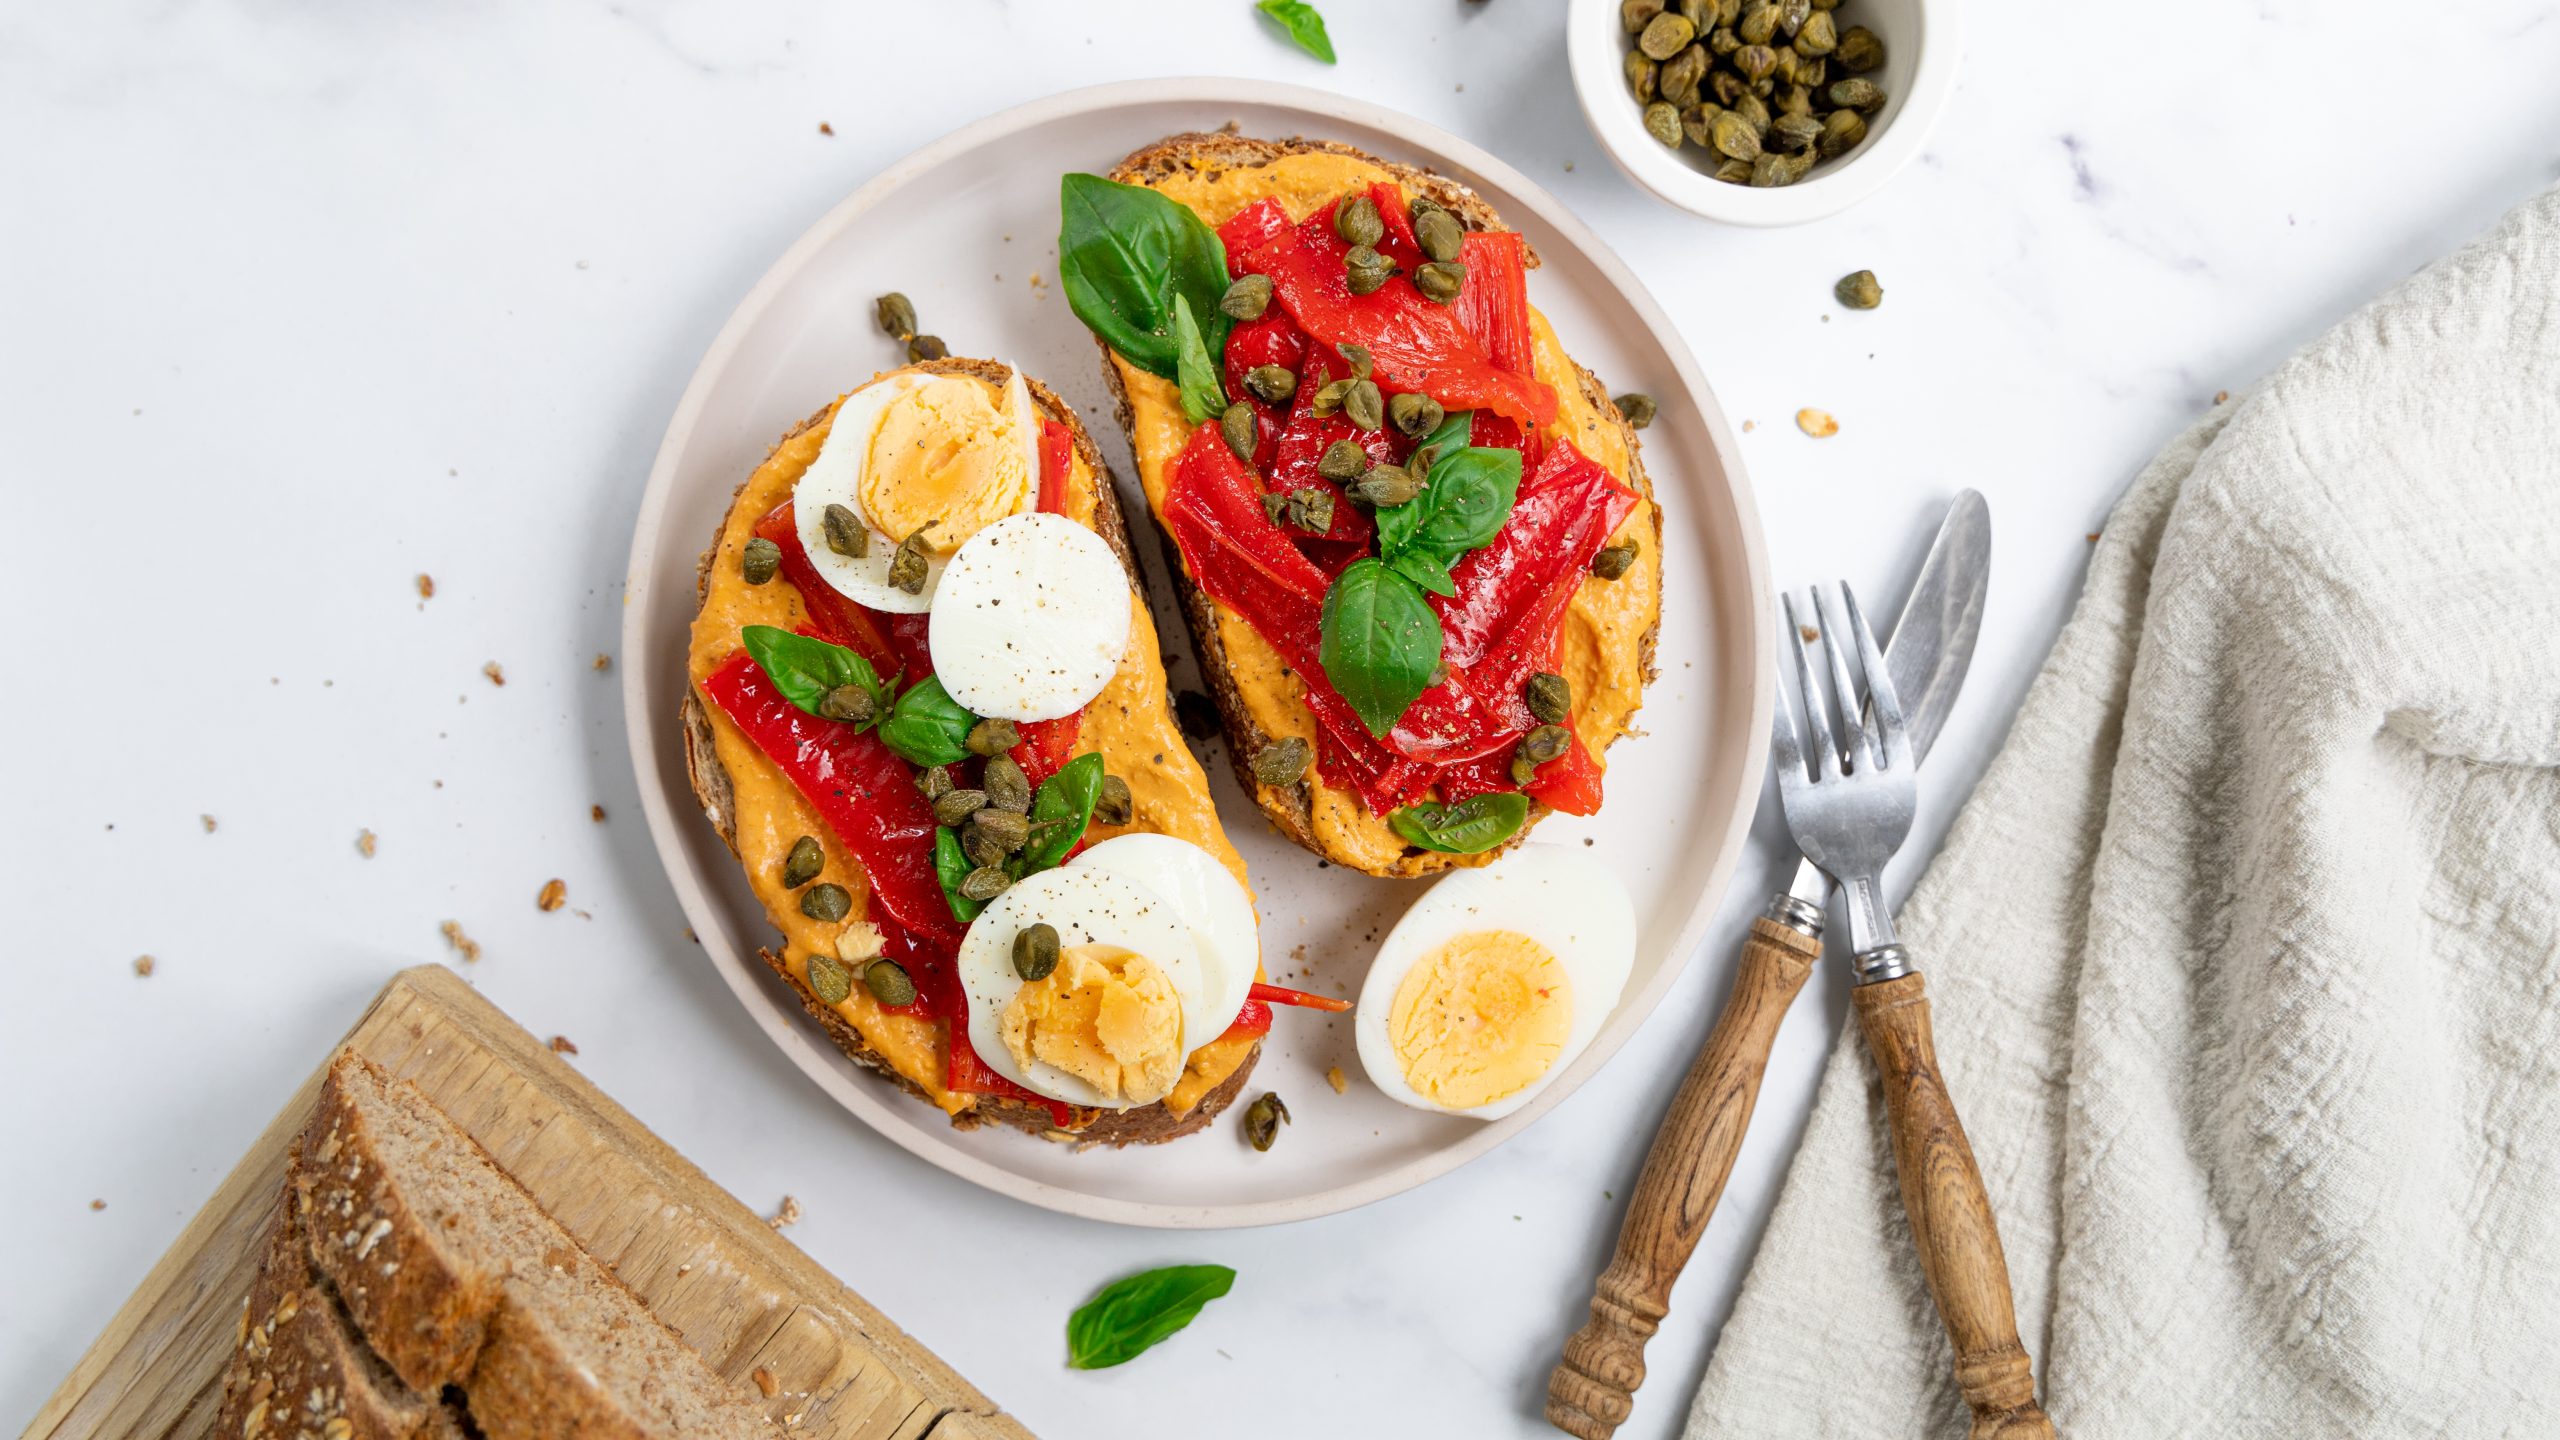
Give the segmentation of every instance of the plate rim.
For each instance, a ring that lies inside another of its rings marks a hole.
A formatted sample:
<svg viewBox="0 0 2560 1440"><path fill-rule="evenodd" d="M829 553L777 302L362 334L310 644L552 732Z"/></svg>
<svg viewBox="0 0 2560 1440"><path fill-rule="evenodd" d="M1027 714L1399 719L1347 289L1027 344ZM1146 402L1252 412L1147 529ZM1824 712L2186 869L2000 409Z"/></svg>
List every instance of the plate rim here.
<svg viewBox="0 0 2560 1440"><path fill-rule="evenodd" d="M950 131L887 165L819 215L763 272L730 313L692 372L673 410L645 482L625 567L621 645L625 735L644 816L669 886L689 920L716 907L683 858L682 825L700 822L690 806L680 815L654 777L659 747L674 742L674 715L657 716L647 692L659 666L648 654L646 634L656 601L650 575L663 542L681 455L693 442L711 393L784 288L860 217L917 177L959 155L1036 125L1103 111L1166 104L1255 106L1297 112L1307 123L1344 122L1391 134L1464 183L1478 176L1517 197L1584 259L1637 314L1697 407L1733 509L1745 568L1751 724L1732 739L1742 764L1707 880L1674 934L1663 964L1642 989L1626 998L1583 1055L1530 1103L1458 1140L1360 1181L1279 1199L1213 1205L1160 1203L1091 1194L1020 1174L948 1142L947 1129L926 1135L889 1104L913 1109L912 1097L892 1096L873 1076L857 1081L840 1050L815 1045L816 1028L772 995L765 972L696 927L697 942L758 1025L810 1079L882 1137L937 1168L982 1188L1057 1213L1132 1226L1173 1229L1245 1228L1311 1219L1366 1206L1440 1178L1502 1145L1588 1082L1652 1014L1700 948L1741 856L1763 782L1774 689L1770 627L1774 622L1764 533L1736 439L1680 330L1618 254L1546 189L1481 147L1426 121L1366 101L1294 84L1227 76L1184 76L1125 80L1071 89L1011 106Z"/></svg>

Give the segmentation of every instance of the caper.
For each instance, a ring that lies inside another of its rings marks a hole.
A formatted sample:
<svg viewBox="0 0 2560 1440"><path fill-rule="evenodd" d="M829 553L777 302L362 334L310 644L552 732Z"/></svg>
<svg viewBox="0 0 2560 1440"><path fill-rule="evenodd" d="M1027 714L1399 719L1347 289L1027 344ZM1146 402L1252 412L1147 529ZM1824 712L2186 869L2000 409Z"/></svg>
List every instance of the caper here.
<svg viewBox="0 0 2560 1440"><path fill-rule="evenodd" d="M1297 376L1286 367L1278 364L1266 364L1251 368L1244 377L1244 387L1257 398L1268 404L1277 405L1287 402L1295 393L1297 386Z"/></svg>
<svg viewBox="0 0 2560 1440"><path fill-rule="evenodd" d="M786 857L782 870L782 879L786 888L796 889L814 879L823 869L825 860L823 848L814 837L804 835L796 839Z"/></svg>
<svg viewBox="0 0 2560 1440"><path fill-rule="evenodd" d="M1638 552L1638 543L1632 540L1606 547L1596 553L1590 565L1591 572L1602 579L1615 580L1624 576L1631 567Z"/></svg>
<svg viewBox="0 0 2560 1440"><path fill-rule="evenodd" d="M1797 113L1782 113L1773 119L1768 143L1772 148L1788 154L1811 149L1822 133L1824 125L1809 115Z"/></svg>
<svg viewBox="0 0 2560 1440"><path fill-rule="evenodd" d="M1786 163L1786 157L1775 151L1765 151L1753 160L1753 173L1749 183L1754 187L1765 188L1783 186L1790 183L1793 178Z"/></svg>
<svg viewBox="0 0 2560 1440"><path fill-rule="evenodd" d="M1776 65L1776 51L1767 45L1746 45L1736 52L1732 58L1735 69L1748 80L1756 82L1772 75Z"/></svg>
<svg viewBox="0 0 2560 1440"><path fill-rule="evenodd" d="M830 923L842 921L849 915L852 901L849 892L843 887L830 882L815 884L801 894L800 909L806 917Z"/></svg>
<svg viewBox="0 0 2560 1440"><path fill-rule="evenodd" d="M1691 143L1712 150L1711 128L1714 117L1724 112L1720 105L1710 102L1702 102L1680 112L1684 137Z"/></svg>
<svg viewBox="0 0 2560 1440"><path fill-rule="evenodd" d="M1019 731L1012 720L991 717L979 720L969 731L963 742L970 753L983 757L990 757L1005 753L1020 743Z"/></svg>
<svg viewBox="0 0 2560 1440"><path fill-rule="evenodd" d="M876 298L874 308L875 320L883 332L903 342L917 333L917 317L913 305L903 293L891 292Z"/></svg>
<svg viewBox="0 0 2560 1440"><path fill-rule="evenodd" d="M1038 982L1054 971L1059 959L1060 939L1058 931L1047 923L1036 922L1018 931L1012 945L1012 964L1019 978L1027 982Z"/></svg>
<svg viewBox="0 0 2560 1440"><path fill-rule="evenodd" d="M774 541L760 537L748 541L742 550L741 573L746 582L752 585L762 585L771 581L777 572L780 560L780 548Z"/></svg>
<svg viewBox="0 0 2560 1440"><path fill-rule="evenodd" d="M1008 855L1022 848L1029 838L1029 821L1022 813L991 806L974 813L967 822L968 828L978 831L986 842L999 847L999 853Z"/></svg>
<svg viewBox="0 0 2560 1440"><path fill-rule="evenodd" d="M1645 130L1661 144L1676 148L1683 138L1677 107L1665 101L1658 100L1645 108L1642 119Z"/></svg>
<svg viewBox="0 0 2560 1440"><path fill-rule="evenodd" d="M1835 22L1828 12L1816 11L1809 16L1796 32L1793 47L1798 53L1809 57L1826 55L1837 47L1839 37Z"/></svg>
<svg viewBox="0 0 2560 1440"><path fill-rule="evenodd" d="M1781 89L1797 83L1800 57L1790 48L1776 48L1773 53L1773 66L1771 77Z"/></svg>
<svg viewBox="0 0 2560 1440"><path fill-rule="evenodd" d="M1640 431L1649 427L1658 414L1657 402L1650 395L1640 392L1629 392L1615 398L1614 404L1631 428Z"/></svg>
<svg viewBox="0 0 2560 1440"><path fill-rule="evenodd" d="M1853 75L1865 74L1881 66L1885 58L1884 47L1879 37L1865 26L1852 26L1840 33L1835 53L1842 66Z"/></svg>
<svg viewBox="0 0 2560 1440"><path fill-rule="evenodd" d="M1521 742L1521 751L1532 759L1533 763L1544 764L1561 757L1571 747L1572 733L1561 724L1549 723L1532 728Z"/></svg>
<svg viewBox="0 0 2560 1440"><path fill-rule="evenodd" d="M1380 388L1375 381L1367 379L1355 380L1344 396L1341 412L1363 431L1377 431L1384 425L1384 399Z"/></svg>
<svg viewBox="0 0 2560 1440"><path fill-rule="evenodd" d="M916 782L920 791L929 802L938 800L953 790L954 783L947 767L938 765L927 768L918 775Z"/></svg>
<svg viewBox="0 0 2560 1440"><path fill-rule="evenodd" d="M940 825L956 827L963 823L973 814L987 806L988 798L983 789L950 789L931 802L935 819Z"/></svg>
<svg viewBox="0 0 2560 1440"><path fill-rule="evenodd" d="M1017 814L1025 813L1029 809L1033 791L1026 774L1016 762L1000 754L988 758L982 770L981 786L986 792L992 809Z"/></svg>
<svg viewBox="0 0 2560 1440"><path fill-rule="evenodd" d="M1352 294L1369 295L1384 285L1396 272L1395 266L1378 251L1368 245L1356 245L1346 253L1346 285Z"/></svg>
<svg viewBox="0 0 2560 1440"><path fill-rule="evenodd" d="M958 838L963 854L977 867L999 867L1009 856L1012 850L1002 844L999 837L978 824L979 815L1006 813L982 810L971 817L970 822L959 829Z"/></svg>
<svg viewBox="0 0 2560 1440"><path fill-rule="evenodd" d="M1509 764L1510 778L1515 786L1525 788L1534 782L1537 765L1525 755L1516 750Z"/></svg>
<svg viewBox="0 0 2560 1440"><path fill-rule="evenodd" d="M910 361L919 363L947 358L949 352L945 343L937 335L919 334L911 337L907 343L907 353Z"/></svg>
<svg viewBox="0 0 2560 1440"><path fill-rule="evenodd" d="M1802 82L1782 86L1774 93L1775 110L1782 115L1790 114L1819 120L1814 113L1814 89Z"/></svg>
<svg viewBox="0 0 2560 1440"><path fill-rule="evenodd" d="M1732 104L1733 111L1752 127L1755 134L1764 140L1774 117L1772 111L1760 95L1746 92L1736 97Z"/></svg>
<svg viewBox="0 0 2560 1440"><path fill-rule="evenodd" d="M1881 106L1885 98L1884 92L1871 81L1854 75L1831 85L1827 93L1832 104L1863 113L1869 113Z"/></svg>
<svg viewBox="0 0 2560 1440"><path fill-rule="evenodd" d="M830 1006L840 1005L850 996L853 980L850 969L833 957L813 952L808 958L806 969L807 981L813 993L824 1003Z"/></svg>
<svg viewBox="0 0 2560 1440"><path fill-rule="evenodd" d="M1437 429L1446 418L1443 407L1429 396L1417 391L1407 391L1392 397L1387 404L1388 419L1401 434L1417 439L1428 435Z"/></svg>
<svg viewBox="0 0 2560 1440"><path fill-rule="evenodd" d="M1812 168L1818 157L1811 149L1795 153L1781 155L1780 159L1785 173L1785 183L1791 184L1803 178Z"/></svg>
<svg viewBox="0 0 2560 1440"><path fill-rule="evenodd" d="M1415 287L1429 300L1444 304L1454 300L1463 288L1466 272L1465 265L1452 261L1433 261L1420 266L1415 273ZM1678 128L1675 114L1672 128L1676 139Z"/></svg>
<svg viewBox="0 0 2560 1440"><path fill-rule="evenodd" d="M1132 822L1134 815L1134 805L1132 793L1127 782L1119 776L1106 774L1100 785L1092 816L1095 822L1109 826L1122 826Z"/></svg>
<svg viewBox="0 0 2560 1440"><path fill-rule="evenodd" d="M1368 194L1360 193L1344 199L1337 205L1333 223L1336 233L1352 247L1373 247L1385 236L1383 221L1375 202Z"/></svg>
<svg viewBox="0 0 2560 1440"><path fill-rule="evenodd" d="M911 595L921 595L928 572L926 532L940 522L928 519L902 540L892 560L887 577L891 585Z"/></svg>
<svg viewBox="0 0 2560 1440"><path fill-rule="evenodd" d="M1708 92L1716 104L1730 108L1747 93L1747 84L1738 74L1729 69L1718 69L1709 76Z"/></svg>
<svg viewBox="0 0 2560 1440"><path fill-rule="evenodd" d="M1538 672L1531 677L1524 690L1524 699L1528 709L1539 720L1551 725L1561 724L1569 714L1571 703L1571 685L1563 676L1550 672Z"/></svg>
<svg viewBox="0 0 2560 1440"><path fill-rule="evenodd" d="M1275 526L1281 523L1286 507L1286 495L1276 492L1266 492L1259 497L1260 503L1268 521Z"/></svg>
<svg viewBox="0 0 2560 1440"><path fill-rule="evenodd" d="M1744 43L1734 27L1730 23L1720 26L1709 33L1705 42L1711 54L1718 57L1730 55Z"/></svg>
<svg viewBox="0 0 2560 1440"><path fill-rule="evenodd" d="M1223 294L1218 304L1220 311L1235 319L1250 321L1261 317L1272 299L1274 287L1269 275L1249 274L1234 280Z"/></svg>
<svg viewBox="0 0 2560 1440"><path fill-rule="evenodd" d="M1463 250L1464 229L1455 216L1443 209L1433 209L1423 213L1416 222L1415 228L1418 247L1432 261L1456 261Z"/></svg>
<svg viewBox="0 0 2560 1440"><path fill-rule="evenodd" d="M1287 515L1291 524L1310 534L1325 534L1331 530L1334 516L1334 492L1319 486L1310 486L1291 492L1287 502Z"/></svg>
<svg viewBox="0 0 2560 1440"><path fill-rule="evenodd" d="M1378 372L1378 362L1369 356L1369 347L1345 340L1336 350L1351 368L1351 378L1355 380L1365 380Z"/></svg>
<svg viewBox="0 0 2560 1440"><path fill-rule="evenodd" d="M1779 11L1777 5L1769 0L1748 0L1735 26L1737 35L1747 45L1767 44L1778 29Z"/></svg>
<svg viewBox="0 0 2560 1440"><path fill-rule="evenodd" d="M1791 36L1797 34L1814 11L1812 0L1778 0L1780 31Z"/></svg>
<svg viewBox="0 0 2560 1440"><path fill-rule="evenodd" d="M1881 304L1882 290L1873 271L1863 269L1842 277L1834 286L1835 296L1844 307L1857 310L1872 310Z"/></svg>
<svg viewBox="0 0 2560 1440"><path fill-rule="evenodd" d="M1227 406L1219 418L1221 436L1233 454L1241 461L1250 464L1254 458L1259 432L1257 418L1250 403L1238 401Z"/></svg>
<svg viewBox="0 0 2560 1440"><path fill-rule="evenodd" d="M1649 104L1656 98L1659 64L1639 51L1631 51L1624 62L1624 74L1631 92L1640 104Z"/></svg>
<svg viewBox="0 0 2560 1440"><path fill-rule="evenodd" d="M858 684L846 684L833 687L824 693L818 704L817 714L823 718L860 725L867 724L875 718L877 707L876 697L866 688Z"/></svg>
<svg viewBox="0 0 2560 1440"><path fill-rule="evenodd" d="M849 558L863 558L867 556L869 535L868 528L850 508L842 504L830 503L825 506L822 516L822 529L826 545L834 553Z"/></svg>
<svg viewBox="0 0 2560 1440"><path fill-rule="evenodd" d="M1346 377L1329 382L1320 388L1311 399L1310 411L1317 418L1325 418L1339 412L1351 388L1357 382L1352 378Z"/></svg>
<svg viewBox="0 0 2560 1440"><path fill-rule="evenodd" d="M1258 783L1279 787L1296 785L1304 775L1312 759L1312 751L1307 741L1301 737L1289 736L1265 745L1253 758L1252 769Z"/></svg>
<svg viewBox="0 0 2560 1440"><path fill-rule="evenodd" d="M1621 0L1620 13L1621 21L1626 33L1632 35L1641 33L1652 20L1667 8L1663 0Z"/></svg>
<svg viewBox="0 0 2560 1440"><path fill-rule="evenodd" d="M1713 178L1730 183L1746 184L1751 180L1752 162L1735 159L1725 159L1713 173Z"/></svg>
<svg viewBox="0 0 2560 1440"><path fill-rule="evenodd" d="M1258 1152L1267 1152L1275 1141L1280 1127L1291 1122L1285 1105L1275 1093L1265 1093L1249 1106L1244 1119L1244 1134L1249 1144Z"/></svg>
<svg viewBox="0 0 2560 1440"><path fill-rule="evenodd" d="M1699 102L1701 85L1710 66L1710 57L1703 44L1692 44L1663 64L1658 75L1659 99L1683 109Z"/></svg>
<svg viewBox="0 0 2560 1440"><path fill-rule="evenodd" d="M1824 117L1823 130L1816 143L1817 154L1825 158L1835 157L1858 145L1865 137L1867 127L1863 118L1854 110L1838 109Z"/></svg>
<svg viewBox="0 0 2560 1440"><path fill-rule="evenodd" d="M1674 13L1664 13L1656 16L1646 24L1639 37L1637 44L1642 53L1657 61L1667 61L1689 45L1696 36L1696 25L1685 16Z"/></svg>
<svg viewBox="0 0 2560 1440"><path fill-rule="evenodd" d="M1347 438L1333 442L1322 454L1317 463L1317 473L1324 478L1340 482L1348 482L1364 475L1372 463L1368 453L1359 442Z"/></svg>
<svg viewBox="0 0 2560 1440"><path fill-rule="evenodd" d="M965 876L958 887L963 897L982 902L992 900L1010 886L1012 878L1004 869L994 865L980 865Z"/></svg>
<svg viewBox="0 0 2560 1440"><path fill-rule="evenodd" d="M1390 508L1410 502L1420 491L1422 483L1403 467L1381 463L1370 468L1362 478L1349 486L1347 492L1352 499L1376 508Z"/></svg>
<svg viewBox="0 0 2560 1440"><path fill-rule="evenodd" d="M1717 116L1711 126L1711 137L1716 149L1729 158L1748 161L1757 159L1761 152L1758 131L1742 113L1734 110L1726 110Z"/></svg>
<svg viewBox="0 0 2560 1440"><path fill-rule="evenodd" d="M872 961L864 970L864 983L878 1003L886 1007L897 1007L913 1004L917 998L917 989L905 969L890 959L880 958Z"/></svg>

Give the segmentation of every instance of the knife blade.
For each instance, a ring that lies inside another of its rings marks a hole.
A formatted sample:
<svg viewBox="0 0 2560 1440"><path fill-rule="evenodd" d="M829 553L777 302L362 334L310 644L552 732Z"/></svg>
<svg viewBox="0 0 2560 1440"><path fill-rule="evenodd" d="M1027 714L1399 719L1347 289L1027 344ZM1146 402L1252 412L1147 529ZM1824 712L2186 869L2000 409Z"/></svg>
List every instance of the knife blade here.
<svg viewBox="0 0 2560 1440"><path fill-rule="evenodd" d="M1991 537L1988 503L1977 490L1964 489L1953 498L1885 647L1887 668L1903 707L1915 756L1924 760L1939 734L1963 684L1977 639L1986 599ZM1784 894L1813 908L1810 919L1816 934L1833 883L1811 860L1803 860Z"/></svg>

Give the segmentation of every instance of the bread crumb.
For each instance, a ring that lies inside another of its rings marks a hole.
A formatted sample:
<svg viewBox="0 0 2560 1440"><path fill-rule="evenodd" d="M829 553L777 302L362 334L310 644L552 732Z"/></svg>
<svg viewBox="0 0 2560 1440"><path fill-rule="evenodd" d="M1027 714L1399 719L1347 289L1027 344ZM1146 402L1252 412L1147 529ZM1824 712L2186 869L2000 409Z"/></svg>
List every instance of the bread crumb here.
<svg viewBox="0 0 2560 1440"><path fill-rule="evenodd" d="M603 823L607 817L605 808L600 804L591 804L591 820L596 823Z"/></svg>
<svg viewBox="0 0 2560 1440"><path fill-rule="evenodd" d="M504 687L506 681L502 666L494 660L483 665L482 672L494 686Z"/></svg>
<svg viewBox="0 0 2560 1440"><path fill-rule="evenodd" d="M1347 1081L1340 1065L1329 1066L1324 1078L1336 1094L1342 1094L1347 1092Z"/></svg>
<svg viewBox="0 0 2560 1440"><path fill-rule="evenodd" d="M431 599L435 594L436 588L432 575L422 572L415 577L416 590L421 599Z"/></svg>
<svg viewBox="0 0 2560 1440"><path fill-rule="evenodd" d="M610 654L603 652L598 652L594 658L592 664L593 670L600 673L609 672L612 665L612 658Z"/></svg>
<svg viewBox="0 0 2560 1440"><path fill-rule="evenodd" d="M1742 422L1740 429L1745 433L1750 433L1756 429L1756 420L1747 419Z"/></svg>
<svg viewBox="0 0 2560 1440"><path fill-rule="evenodd" d="M1800 625L1798 631L1800 639L1805 643L1809 644L1818 643L1821 638L1820 631L1816 627Z"/></svg>
<svg viewBox="0 0 2560 1440"><path fill-rule="evenodd" d="M373 858L377 851L377 836L368 829L360 829L355 841L356 850L365 858Z"/></svg>
<svg viewBox="0 0 2560 1440"><path fill-rule="evenodd" d="M830 122L820 121L818 127L819 134L832 137L835 133Z"/></svg>
<svg viewBox="0 0 2560 1440"><path fill-rule="evenodd" d="M481 948L479 944L467 936L457 921L448 919L441 923L440 930L450 947L461 955L466 962L475 962L480 958Z"/></svg>
<svg viewBox="0 0 2560 1440"><path fill-rule="evenodd" d="M2086 542L2093 545L2099 542L2101 537L2100 532L2086 532L2085 538Z"/></svg>
<svg viewBox="0 0 2560 1440"><path fill-rule="evenodd" d="M579 1055L578 1047L565 1036L555 1034L548 1040L548 1048L555 1053L570 1056Z"/></svg>
<svg viewBox="0 0 2560 1440"><path fill-rule="evenodd" d="M782 1199L778 1212L767 1221L774 1229L779 1230L796 1223L802 1218L803 1209L796 1197L786 1194Z"/></svg>
<svg viewBox="0 0 2560 1440"><path fill-rule="evenodd" d="M156 968L156 960L152 955L144 954L133 960L133 970L138 977L147 978L153 974Z"/></svg>
<svg viewBox="0 0 2560 1440"><path fill-rule="evenodd" d="M780 1387L776 1378L768 1367L758 1366L751 1373L751 1377L761 1394L768 1399L778 1395Z"/></svg>
<svg viewBox="0 0 2560 1440"><path fill-rule="evenodd" d="M204 832L208 834L216 833L218 826L218 821L214 815L207 813L199 816Z"/></svg>
<svg viewBox="0 0 2560 1440"><path fill-rule="evenodd" d="M102 1211L107 1208L107 1202L102 1198L95 1198L90 1203L89 1207L93 1212Z"/></svg>
<svg viewBox="0 0 2560 1440"><path fill-rule="evenodd" d="M1799 410L1796 415L1796 424L1808 437L1825 438L1836 434L1839 427L1835 418L1828 412L1818 408L1808 407Z"/></svg>
<svg viewBox="0 0 2560 1440"><path fill-rule="evenodd" d="M2230 399L2228 389L2218 390L2213 398L2213 404L2220 405L2226 403Z"/></svg>
<svg viewBox="0 0 2560 1440"><path fill-rule="evenodd" d="M566 892L565 882L557 877L544 883L537 896L537 907L545 913L558 911L565 904Z"/></svg>

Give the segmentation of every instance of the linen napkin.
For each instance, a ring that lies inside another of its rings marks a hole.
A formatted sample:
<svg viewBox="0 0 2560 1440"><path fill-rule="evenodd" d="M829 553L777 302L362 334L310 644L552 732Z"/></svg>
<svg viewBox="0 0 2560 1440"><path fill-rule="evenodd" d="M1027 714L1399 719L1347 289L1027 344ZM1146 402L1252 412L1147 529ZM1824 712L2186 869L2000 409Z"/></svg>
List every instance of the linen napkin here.
<svg viewBox="0 0 2560 1440"><path fill-rule="evenodd" d="M2373 303L2176 441L2142 473L2106 524L2080 601L1997 758L1900 916L1932 991L1940 1057L1988 1182L2047 1410L2067 1438L2560 1435L2560 191ZM1686 1436L1961 1437L1966 1422L1896 1189L1875 1071L1853 1025L1830 1060L1802 1146L1690 1414Z"/></svg>

